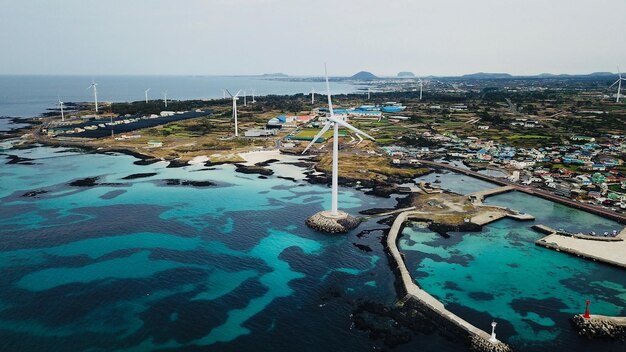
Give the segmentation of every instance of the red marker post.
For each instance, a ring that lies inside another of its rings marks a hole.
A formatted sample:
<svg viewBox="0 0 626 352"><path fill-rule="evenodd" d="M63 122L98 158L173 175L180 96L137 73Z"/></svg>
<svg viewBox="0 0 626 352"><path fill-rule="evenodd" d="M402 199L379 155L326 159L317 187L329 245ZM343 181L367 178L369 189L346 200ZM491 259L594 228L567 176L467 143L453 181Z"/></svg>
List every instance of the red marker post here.
<svg viewBox="0 0 626 352"><path fill-rule="evenodd" d="M586 307L585 312L583 316L586 319L590 319L590 314L589 310L590 300L587 300L586 303Z"/></svg>

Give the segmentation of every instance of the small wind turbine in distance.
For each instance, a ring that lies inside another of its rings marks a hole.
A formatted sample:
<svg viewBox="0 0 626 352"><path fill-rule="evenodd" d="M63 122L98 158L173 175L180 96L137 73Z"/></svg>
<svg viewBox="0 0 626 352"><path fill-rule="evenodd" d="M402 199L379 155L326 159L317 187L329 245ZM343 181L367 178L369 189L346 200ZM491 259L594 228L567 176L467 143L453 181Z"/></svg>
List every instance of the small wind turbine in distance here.
<svg viewBox="0 0 626 352"><path fill-rule="evenodd" d="M333 109L327 71L325 66L326 84L328 99L328 106L330 115L327 119L323 127L304 150L303 154L325 133L333 126L332 176L332 197L331 210L319 212L312 216L306 221L307 225L317 230L334 233L339 232L346 232L358 226L359 220L344 212L338 210L338 159L339 155L338 148L338 139L339 131L338 129L340 125L368 138L374 141L374 138L344 121L335 117Z"/></svg>
<svg viewBox="0 0 626 352"><path fill-rule="evenodd" d="M92 79L92 83L88 88L87 86L87 90L92 89L93 89L95 106L95 111L97 115L98 112L98 108L97 91L97 87L98 83L96 83L94 79Z"/></svg>
<svg viewBox="0 0 626 352"><path fill-rule="evenodd" d="M61 113L62 121L64 121L64 107L63 103L60 99L60 97L58 97L58 105L60 108Z"/></svg>
<svg viewBox="0 0 626 352"><path fill-rule="evenodd" d="M251 89L252 103L256 103L255 96L255 89Z"/></svg>
<svg viewBox="0 0 626 352"><path fill-rule="evenodd" d="M243 90L244 106L247 106L247 94L245 90Z"/></svg>
<svg viewBox="0 0 626 352"><path fill-rule="evenodd" d="M626 81L626 79L622 77L619 67L619 66L617 67L618 73L618 80L612 84L609 88L609 89L616 85L617 83L618 85L616 102L619 103L620 99L621 89L621 83L622 81Z"/></svg>
<svg viewBox="0 0 626 352"><path fill-rule="evenodd" d="M226 92L232 97L233 105L233 116L235 128L235 137L238 137L237 110L237 103L236 103L239 98L238 97L241 92L241 90L238 91L236 95L233 96L226 88Z"/></svg>
<svg viewBox="0 0 626 352"><path fill-rule="evenodd" d="M422 100L422 94L423 86L423 82L420 77L416 77L418 78L419 85L420 87L419 100Z"/></svg>
<svg viewBox="0 0 626 352"><path fill-rule="evenodd" d="M167 90L163 92L162 93L164 97L164 104L166 108L167 106Z"/></svg>
<svg viewBox="0 0 626 352"><path fill-rule="evenodd" d="M311 90L311 105L314 105L315 97L315 91L314 86Z"/></svg>
<svg viewBox="0 0 626 352"><path fill-rule="evenodd" d="M147 105L148 101L148 92L152 89L150 88L149 88L144 91L145 95L145 102Z"/></svg>

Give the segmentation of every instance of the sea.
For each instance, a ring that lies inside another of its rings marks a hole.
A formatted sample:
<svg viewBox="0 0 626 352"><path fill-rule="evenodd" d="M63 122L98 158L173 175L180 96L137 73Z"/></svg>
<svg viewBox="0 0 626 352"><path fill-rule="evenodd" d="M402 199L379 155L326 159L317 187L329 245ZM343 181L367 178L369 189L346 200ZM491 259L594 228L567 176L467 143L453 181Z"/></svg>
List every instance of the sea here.
<svg viewBox="0 0 626 352"><path fill-rule="evenodd" d="M64 76L25 75L0 75L0 131L18 127L6 117L36 117L49 109L58 107L58 101L69 102L94 102L93 90L89 89L93 79L98 85L98 101L103 102L116 102L143 101L145 97L145 90L149 89L148 99L163 99L163 93L167 92L167 100L216 99L224 98L224 88L235 94L240 90L245 91L249 98L254 93L256 97L270 95L310 94L313 89L318 94L326 91L325 83L321 81L288 80L261 76L118 76L115 75L91 76L68 75ZM345 94L359 91L359 85L342 82L330 82L332 94Z"/></svg>
<svg viewBox="0 0 626 352"><path fill-rule="evenodd" d="M418 351L463 351L465 346L434 329L412 334L409 342L390 348L379 336L356 328L353 317L357 308L366 302L391 306L400 299L394 288L395 280L381 242L389 224L372 217L347 235L330 235L310 230L304 223L309 215L330 207L330 187L307 182L299 156L291 156L269 165L275 174L268 176L238 173L233 165L206 166L201 163L173 168L166 161L145 165L133 156L40 145L28 149L16 148L17 140L5 140L0 146L0 351ZM573 231L610 231L623 227L616 222L532 196L512 192L487 198L486 203L514 208L537 216L534 222L499 220L476 232L453 232L444 237L417 223L406 226L398 243L406 256L407 265L417 283L461 317L487 331L495 320L497 337L519 351L624 351L623 342L591 341L578 337L568 321L572 314L583 313L586 299L591 301L591 314L626 315L626 273L616 268L533 245L542 235L529 228L537 223ZM363 189L340 187L339 207L352 214L372 208L393 208L401 194L387 198L370 195ZM427 174L414 181L437 182L442 188L465 194L495 186L490 183L450 172ZM380 325L394 324L381 317ZM13 107L29 104L14 102Z"/></svg>

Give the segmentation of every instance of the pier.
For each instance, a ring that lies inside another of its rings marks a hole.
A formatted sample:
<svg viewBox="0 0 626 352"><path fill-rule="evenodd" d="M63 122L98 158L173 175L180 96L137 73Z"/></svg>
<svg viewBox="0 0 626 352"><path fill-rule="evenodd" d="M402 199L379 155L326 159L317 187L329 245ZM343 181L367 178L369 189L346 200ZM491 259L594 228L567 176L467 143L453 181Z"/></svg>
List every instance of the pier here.
<svg viewBox="0 0 626 352"><path fill-rule="evenodd" d="M476 192L468 194L469 197L473 197L477 200L481 201L485 198L489 196L500 194L508 192L515 190L515 187L514 187L510 185L505 185L507 186L503 186Z"/></svg>
<svg viewBox="0 0 626 352"><path fill-rule="evenodd" d="M544 225L534 225L533 228L537 231L548 235L536 241L534 244L547 248L612 265L626 269L626 227L615 237L593 236L581 234L574 234L563 231L556 230Z"/></svg>
<svg viewBox="0 0 626 352"><path fill-rule="evenodd" d="M418 215L410 211L406 211L399 214L394 221L389 231L386 241L386 245L392 266L399 280L399 288L405 296L405 299L411 299L416 301L423 307L425 312L435 317L434 321L437 322L441 320L447 327L464 332L467 336L471 345L472 350L485 351L495 351L502 352L511 350L509 346L504 343L499 341L493 342L489 341L492 335L476 327L460 317L446 309L441 302L418 286L413 279L397 246L398 236L405 222L414 215Z"/></svg>

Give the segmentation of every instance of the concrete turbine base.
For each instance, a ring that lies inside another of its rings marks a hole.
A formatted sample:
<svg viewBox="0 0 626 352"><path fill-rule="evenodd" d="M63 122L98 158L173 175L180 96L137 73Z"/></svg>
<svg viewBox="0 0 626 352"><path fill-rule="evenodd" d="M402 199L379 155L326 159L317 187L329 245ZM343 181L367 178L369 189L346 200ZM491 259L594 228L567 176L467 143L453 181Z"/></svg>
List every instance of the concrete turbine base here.
<svg viewBox="0 0 626 352"><path fill-rule="evenodd" d="M306 224L313 229L318 231L330 233L346 233L355 228L360 224L360 220L343 211L338 211L336 215L333 215L331 211L322 211L313 215L306 220Z"/></svg>

